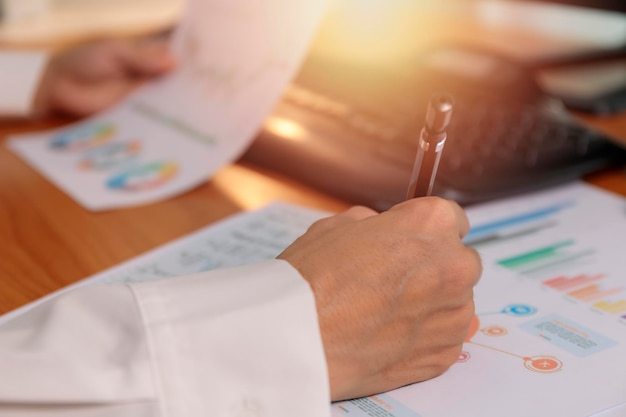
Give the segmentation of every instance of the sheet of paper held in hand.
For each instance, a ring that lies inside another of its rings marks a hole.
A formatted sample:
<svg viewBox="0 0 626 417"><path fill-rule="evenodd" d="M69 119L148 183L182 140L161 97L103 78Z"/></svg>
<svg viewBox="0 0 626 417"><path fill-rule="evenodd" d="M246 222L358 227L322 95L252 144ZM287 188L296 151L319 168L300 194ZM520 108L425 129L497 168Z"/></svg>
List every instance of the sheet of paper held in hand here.
<svg viewBox="0 0 626 417"><path fill-rule="evenodd" d="M481 253L485 273L476 288L476 317L457 363L440 377L375 396L332 404L333 417L503 417L586 417L590 416L615 417L626 415L626 262L623 242L626 236L626 199L579 183L523 197L477 206L468 210L473 229L465 241ZM259 210L240 214L78 283L84 284L143 281L253 262L275 257L323 213L281 203L276 203ZM0 318L1 322L29 308L32 304Z"/></svg>
<svg viewBox="0 0 626 417"><path fill-rule="evenodd" d="M180 64L175 72L143 89L112 109L67 128L40 133L15 136L7 145L87 209L98 211L154 202L183 192L205 181L220 167L236 159L253 139L302 61L325 8L326 0L191 0L184 18L174 35L172 45Z"/></svg>

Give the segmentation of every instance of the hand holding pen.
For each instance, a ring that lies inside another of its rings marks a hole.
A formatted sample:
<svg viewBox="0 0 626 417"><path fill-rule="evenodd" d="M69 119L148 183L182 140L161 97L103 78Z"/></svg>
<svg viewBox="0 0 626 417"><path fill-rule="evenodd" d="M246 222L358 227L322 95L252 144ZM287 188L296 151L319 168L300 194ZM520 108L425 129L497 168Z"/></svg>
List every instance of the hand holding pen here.
<svg viewBox="0 0 626 417"><path fill-rule="evenodd" d="M429 101L426 116L425 125L420 134L416 159L411 177L406 199L431 195L434 182L442 152L447 138L446 129L449 124L451 118L453 107L453 102L452 97L447 94L439 93L433 95Z"/></svg>

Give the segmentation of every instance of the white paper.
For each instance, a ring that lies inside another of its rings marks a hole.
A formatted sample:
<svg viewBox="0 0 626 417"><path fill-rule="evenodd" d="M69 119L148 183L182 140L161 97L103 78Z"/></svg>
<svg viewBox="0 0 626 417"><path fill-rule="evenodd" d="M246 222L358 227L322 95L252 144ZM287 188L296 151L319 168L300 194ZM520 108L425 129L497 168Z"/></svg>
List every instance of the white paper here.
<svg viewBox="0 0 626 417"><path fill-rule="evenodd" d="M298 237L305 232L312 222L330 214L324 212L277 202L257 210L240 213L162 246L145 254L85 279L1 316L0 324L46 300L68 290L84 285L140 282L177 276L218 268L242 265L275 258L279 254Z"/></svg>
<svg viewBox="0 0 626 417"><path fill-rule="evenodd" d="M623 242L626 235L626 199L581 183L573 184L518 198L476 206L467 210L473 228L466 242L484 242L473 244L483 258L484 274L475 291L477 325L464 345L459 361L440 377L371 397L335 403L331 407L333 416L368 417L555 417L619 417L626 411L626 255ZM76 284L133 282L164 278L214 268L239 265L273 258L307 229L310 224L327 213L282 203L276 203L259 210L239 214ZM0 317L0 323L36 304L32 304Z"/></svg>
<svg viewBox="0 0 626 417"><path fill-rule="evenodd" d="M182 193L205 181L218 169L237 158L251 142L302 61L325 7L326 0L191 0L186 14L173 39L172 46L180 64L175 72L141 90L110 110L69 127L53 131L15 136L8 141L8 146L83 206L94 211L118 208L154 202Z"/></svg>
<svg viewBox="0 0 626 417"><path fill-rule="evenodd" d="M599 415L624 415L626 403L626 252L623 245L626 232L626 199L580 183L570 185L531 195L473 207L468 210L473 230L466 240L478 250L483 260L484 274L475 291L476 313L475 328L466 342L458 362L440 377L371 397L332 404L333 416L368 417L551 417L555 416L584 417Z"/></svg>

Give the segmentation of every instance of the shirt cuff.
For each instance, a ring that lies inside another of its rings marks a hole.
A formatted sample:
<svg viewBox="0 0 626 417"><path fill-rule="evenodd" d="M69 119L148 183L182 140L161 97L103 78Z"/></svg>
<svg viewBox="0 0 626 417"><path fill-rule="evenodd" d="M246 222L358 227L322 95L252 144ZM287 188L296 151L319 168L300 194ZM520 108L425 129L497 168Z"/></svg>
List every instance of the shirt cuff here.
<svg viewBox="0 0 626 417"><path fill-rule="evenodd" d="M137 299L148 336L148 344L163 397L162 403L167 415L176 416L205 415L238 415L271 417L321 417L330 415L330 393L327 366L318 321L314 295L309 285L287 261L272 260L248 266L214 270L188 276L131 286Z"/></svg>
<svg viewBox="0 0 626 417"><path fill-rule="evenodd" d="M39 81L47 61L48 55L43 52L12 52L4 51L0 53L0 92L0 116L26 116L31 112Z"/></svg>

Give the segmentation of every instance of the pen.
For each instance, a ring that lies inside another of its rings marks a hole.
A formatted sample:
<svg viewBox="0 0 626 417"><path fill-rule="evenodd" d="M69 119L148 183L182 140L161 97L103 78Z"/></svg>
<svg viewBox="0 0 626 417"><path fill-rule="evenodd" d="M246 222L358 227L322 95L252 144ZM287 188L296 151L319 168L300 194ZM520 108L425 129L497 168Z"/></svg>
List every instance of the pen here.
<svg viewBox="0 0 626 417"><path fill-rule="evenodd" d="M450 95L443 93L436 93L430 98L426 112L425 125L420 133L417 153L414 167L412 172L406 199L431 195L432 190L440 159L447 137L446 130L451 118L453 107L453 100Z"/></svg>

